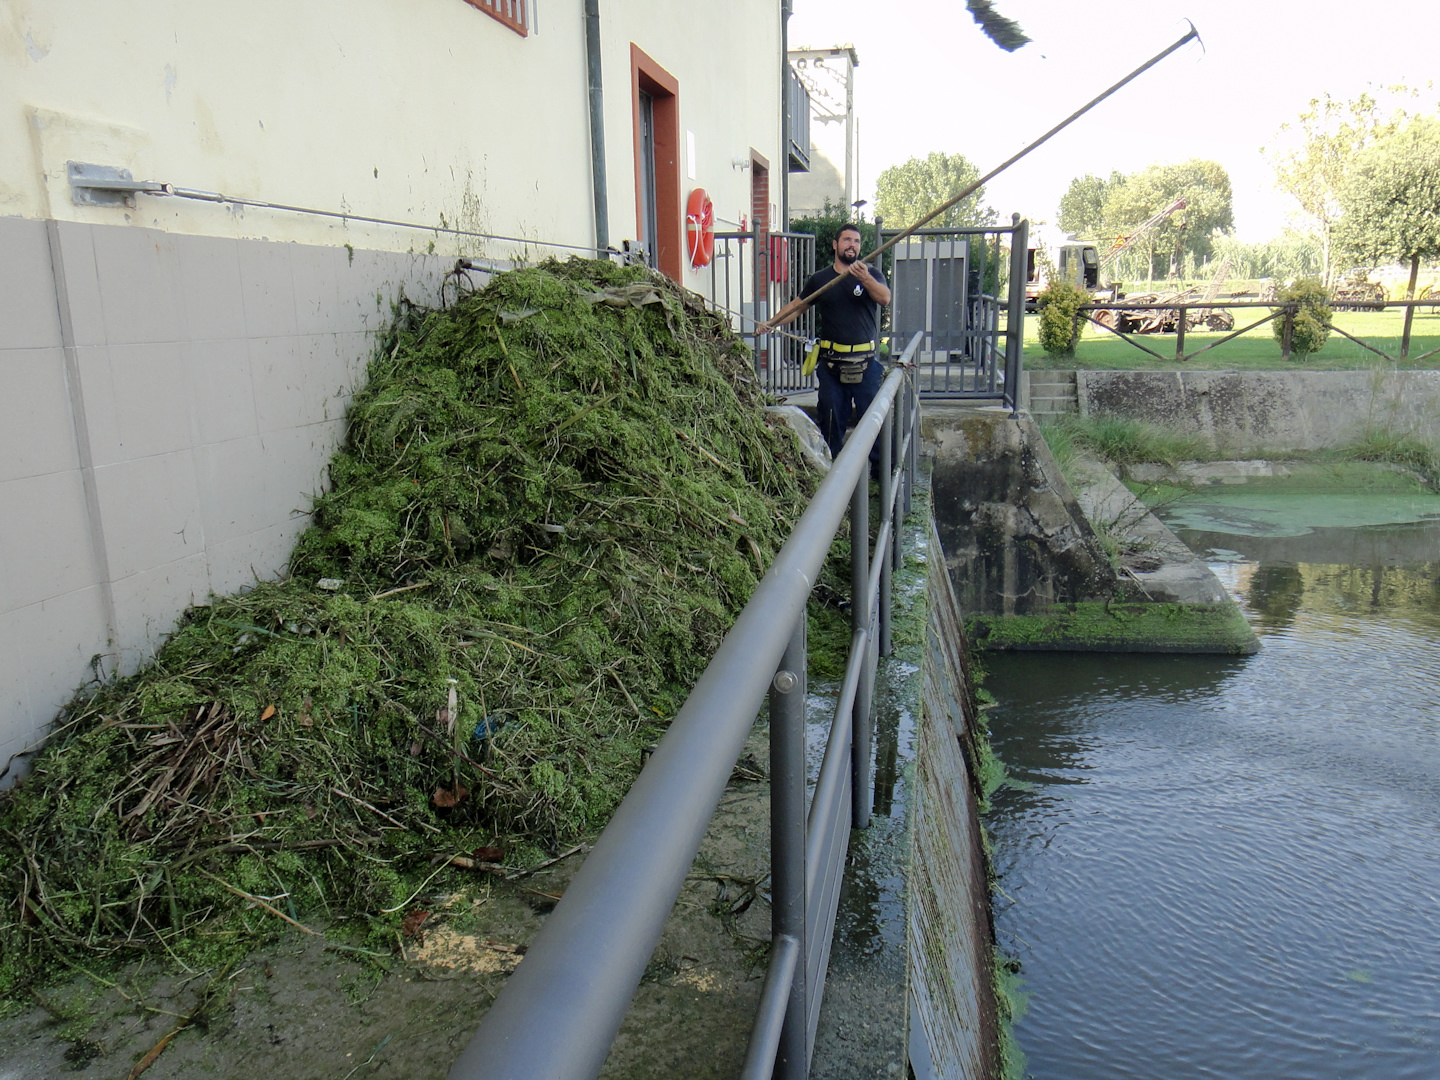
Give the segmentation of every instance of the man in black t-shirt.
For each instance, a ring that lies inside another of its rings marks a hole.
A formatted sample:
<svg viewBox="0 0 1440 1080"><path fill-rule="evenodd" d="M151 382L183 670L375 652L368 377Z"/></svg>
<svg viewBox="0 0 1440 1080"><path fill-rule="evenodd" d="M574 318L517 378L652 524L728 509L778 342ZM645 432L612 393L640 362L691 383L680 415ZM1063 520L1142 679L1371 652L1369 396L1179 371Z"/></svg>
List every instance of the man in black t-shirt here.
<svg viewBox="0 0 1440 1080"><path fill-rule="evenodd" d="M788 323L814 305L820 314L819 358L817 366L819 427L834 456L839 453L853 413L856 419L863 415L878 392L882 382L882 369L876 357L879 323L879 305L888 305L892 295L882 272L860 261L861 235L856 225L844 225L833 242L834 262L809 277L798 299L791 301L771 319L757 327L761 334ZM817 292L838 276L846 278L816 296Z"/></svg>

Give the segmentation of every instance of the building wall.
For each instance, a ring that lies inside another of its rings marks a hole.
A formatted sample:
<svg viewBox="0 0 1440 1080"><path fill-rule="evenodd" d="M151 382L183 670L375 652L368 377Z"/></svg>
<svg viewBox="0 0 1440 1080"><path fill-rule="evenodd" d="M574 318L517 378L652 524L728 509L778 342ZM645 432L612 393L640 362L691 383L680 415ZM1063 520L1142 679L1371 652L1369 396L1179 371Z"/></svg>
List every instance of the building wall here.
<svg viewBox="0 0 1440 1080"><path fill-rule="evenodd" d="M790 179L791 218L821 213L827 201L835 206L850 207L858 198L859 134L853 103L853 91L858 59L853 47L843 46L826 49L791 49L788 59L811 95L811 166L809 172L793 174Z"/></svg>
<svg viewBox="0 0 1440 1080"><path fill-rule="evenodd" d="M433 305L458 254L498 268L554 254L594 254L595 237L582 0L531 0L532 32L525 38L463 0L321 0L236 6L159 0L138 10L90 0L8 0L0 19L0 309L0 768L34 741L85 680L142 665L186 605L283 572L375 340L401 295ZM683 196L695 185L709 188L718 206L749 206L749 174L731 161L754 150L779 161L780 20L775 0L740 0L727 6L601 0L610 238L636 236L631 45L665 67L678 89L679 154L671 165L682 200L667 228L683 237ZM129 206L76 206L65 172L69 160L129 169L134 177L227 196L230 202L137 194ZM704 277L681 268L681 280L694 286Z"/></svg>

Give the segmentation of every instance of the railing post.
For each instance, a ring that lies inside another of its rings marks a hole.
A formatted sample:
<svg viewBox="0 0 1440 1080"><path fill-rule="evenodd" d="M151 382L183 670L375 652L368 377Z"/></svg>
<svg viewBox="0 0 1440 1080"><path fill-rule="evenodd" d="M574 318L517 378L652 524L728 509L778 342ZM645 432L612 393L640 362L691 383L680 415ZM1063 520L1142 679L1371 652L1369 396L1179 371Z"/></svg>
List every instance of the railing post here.
<svg viewBox="0 0 1440 1080"><path fill-rule="evenodd" d="M1282 342L1282 360L1286 361L1290 359L1292 345L1293 317L1298 305L1292 303L1285 306L1284 324Z"/></svg>
<svg viewBox="0 0 1440 1080"><path fill-rule="evenodd" d="M871 746L871 681L868 675L870 668L868 657L861 661L861 675L852 713L851 764L852 788L852 828L868 828L872 803L872 792L869 780L869 766ZM852 494L850 517L851 539L851 595L852 631L868 630L871 617L868 600L869 589L869 480L867 470L860 473Z"/></svg>
<svg viewBox="0 0 1440 1080"><path fill-rule="evenodd" d="M1178 308L1178 321L1177 325L1175 359L1177 363L1185 360L1184 349L1185 336L1188 317L1187 308L1182 306Z"/></svg>
<svg viewBox="0 0 1440 1080"><path fill-rule="evenodd" d="M1028 244L1028 220L1021 220L1018 215L1012 215L1011 254L1008 288L1006 350L1003 401L1014 414L1018 409L1018 396L1023 357L1025 319L1024 298L1026 251Z"/></svg>
<svg viewBox="0 0 1440 1080"><path fill-rule="evenodd" d="M787 935L799 943L799 961L796 965L773 1075L778 1080L804 1080L808 1075L808 1029L806 853L806 770L805 719L807 686L806 619L802 612L769 691L771 800L772 942L778 943Z"/></svg>
<svg viewBox="0 0 1440 1080"><path fill-rule="evenodd" d="M901 404L898 396L884 420L879 442L880 460L880 510L892 520L890 547L884 552L877 551L875 561L879 567L880 578L878 602L879 636L879 655L888 656L892 653L891 636L891 585L893 556L897 549L898 522L894 520L895 505L892 499L893 478L893 444L896 430L895 415Z"/></svg>

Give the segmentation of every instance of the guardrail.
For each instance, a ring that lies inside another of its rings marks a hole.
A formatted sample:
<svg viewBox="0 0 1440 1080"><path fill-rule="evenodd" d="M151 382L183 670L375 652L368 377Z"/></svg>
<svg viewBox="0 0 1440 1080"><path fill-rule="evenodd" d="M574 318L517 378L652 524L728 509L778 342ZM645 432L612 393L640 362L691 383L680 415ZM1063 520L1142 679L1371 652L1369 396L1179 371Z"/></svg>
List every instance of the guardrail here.
<svg viewBox="0 0 1440 1080"><path fill-rule="evenodd" d="M870 817L871 703L877 657L890 651L890 581L901 560L899 521L908 508L916 469L919 399L907 366L919 343L918 333L858 425L783 547L531 947L449 1073L450 1080L580 1080L598 1075L767 693L771 721L772 939L768 970L742 1073L745 1080L804 1080L808 1073L850 827L866 828ZM850 653L813 797L805 807L806 602L847 512L851 535L852 632ZM871 547L868 454L879 440L881 521Z"/></svg>
<svg viewBox="0 0 1440 1080"><path fill-rule="evenodd" d="M1299 302L1245 301L1208 301L1197 298L1181 302L1127 303L1123 301L1084 304L1078 308L1071 326L1077 326L1080 317L1116 335L1142 351L1160 360L1182 362L1192 359L1275 319L1283 319L1281 342L1282 359L1289 360L1294 320L1300 309ZM1135 340L1134 335L1092 314L1106 311L1120 313L1173 313L1174 329L1158 331L1175 333L1175 348L1173 354L1167 357ZM1186 333L1191 320L1190 313L1262 308L1268 312L1263 317L1190 353L1185 352ZM1404 339L1400 357L1393 357L1332 323L1325 327L1390 362L1408 359L1417 362L1440 353L1440 349L1431 350L1415 358L1408 358L1408 337ZM1346 308L1380 311L1390 307L1414 309L1423 306L1435 306L1436 300L1419 300L1342 302Z"/></svg>

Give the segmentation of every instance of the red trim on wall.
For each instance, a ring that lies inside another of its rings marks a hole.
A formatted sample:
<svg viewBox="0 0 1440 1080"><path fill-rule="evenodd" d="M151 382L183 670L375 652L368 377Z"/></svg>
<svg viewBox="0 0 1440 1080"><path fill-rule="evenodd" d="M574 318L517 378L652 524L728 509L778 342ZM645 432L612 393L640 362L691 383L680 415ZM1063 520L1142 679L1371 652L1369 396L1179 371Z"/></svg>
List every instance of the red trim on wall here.
<svg viewBox="0 0 1440 1080"><path fill-rule="evenodd" d="M684 245L681 188L679 111L678 104L679 82L636 45L631 42L632 115L637 233L645 241L641 194L643 179L642 166L639 95L643 89L653 99L656 169L656 213L659 235L653 239L657 268L677 281L681 279Z"/></svg>

